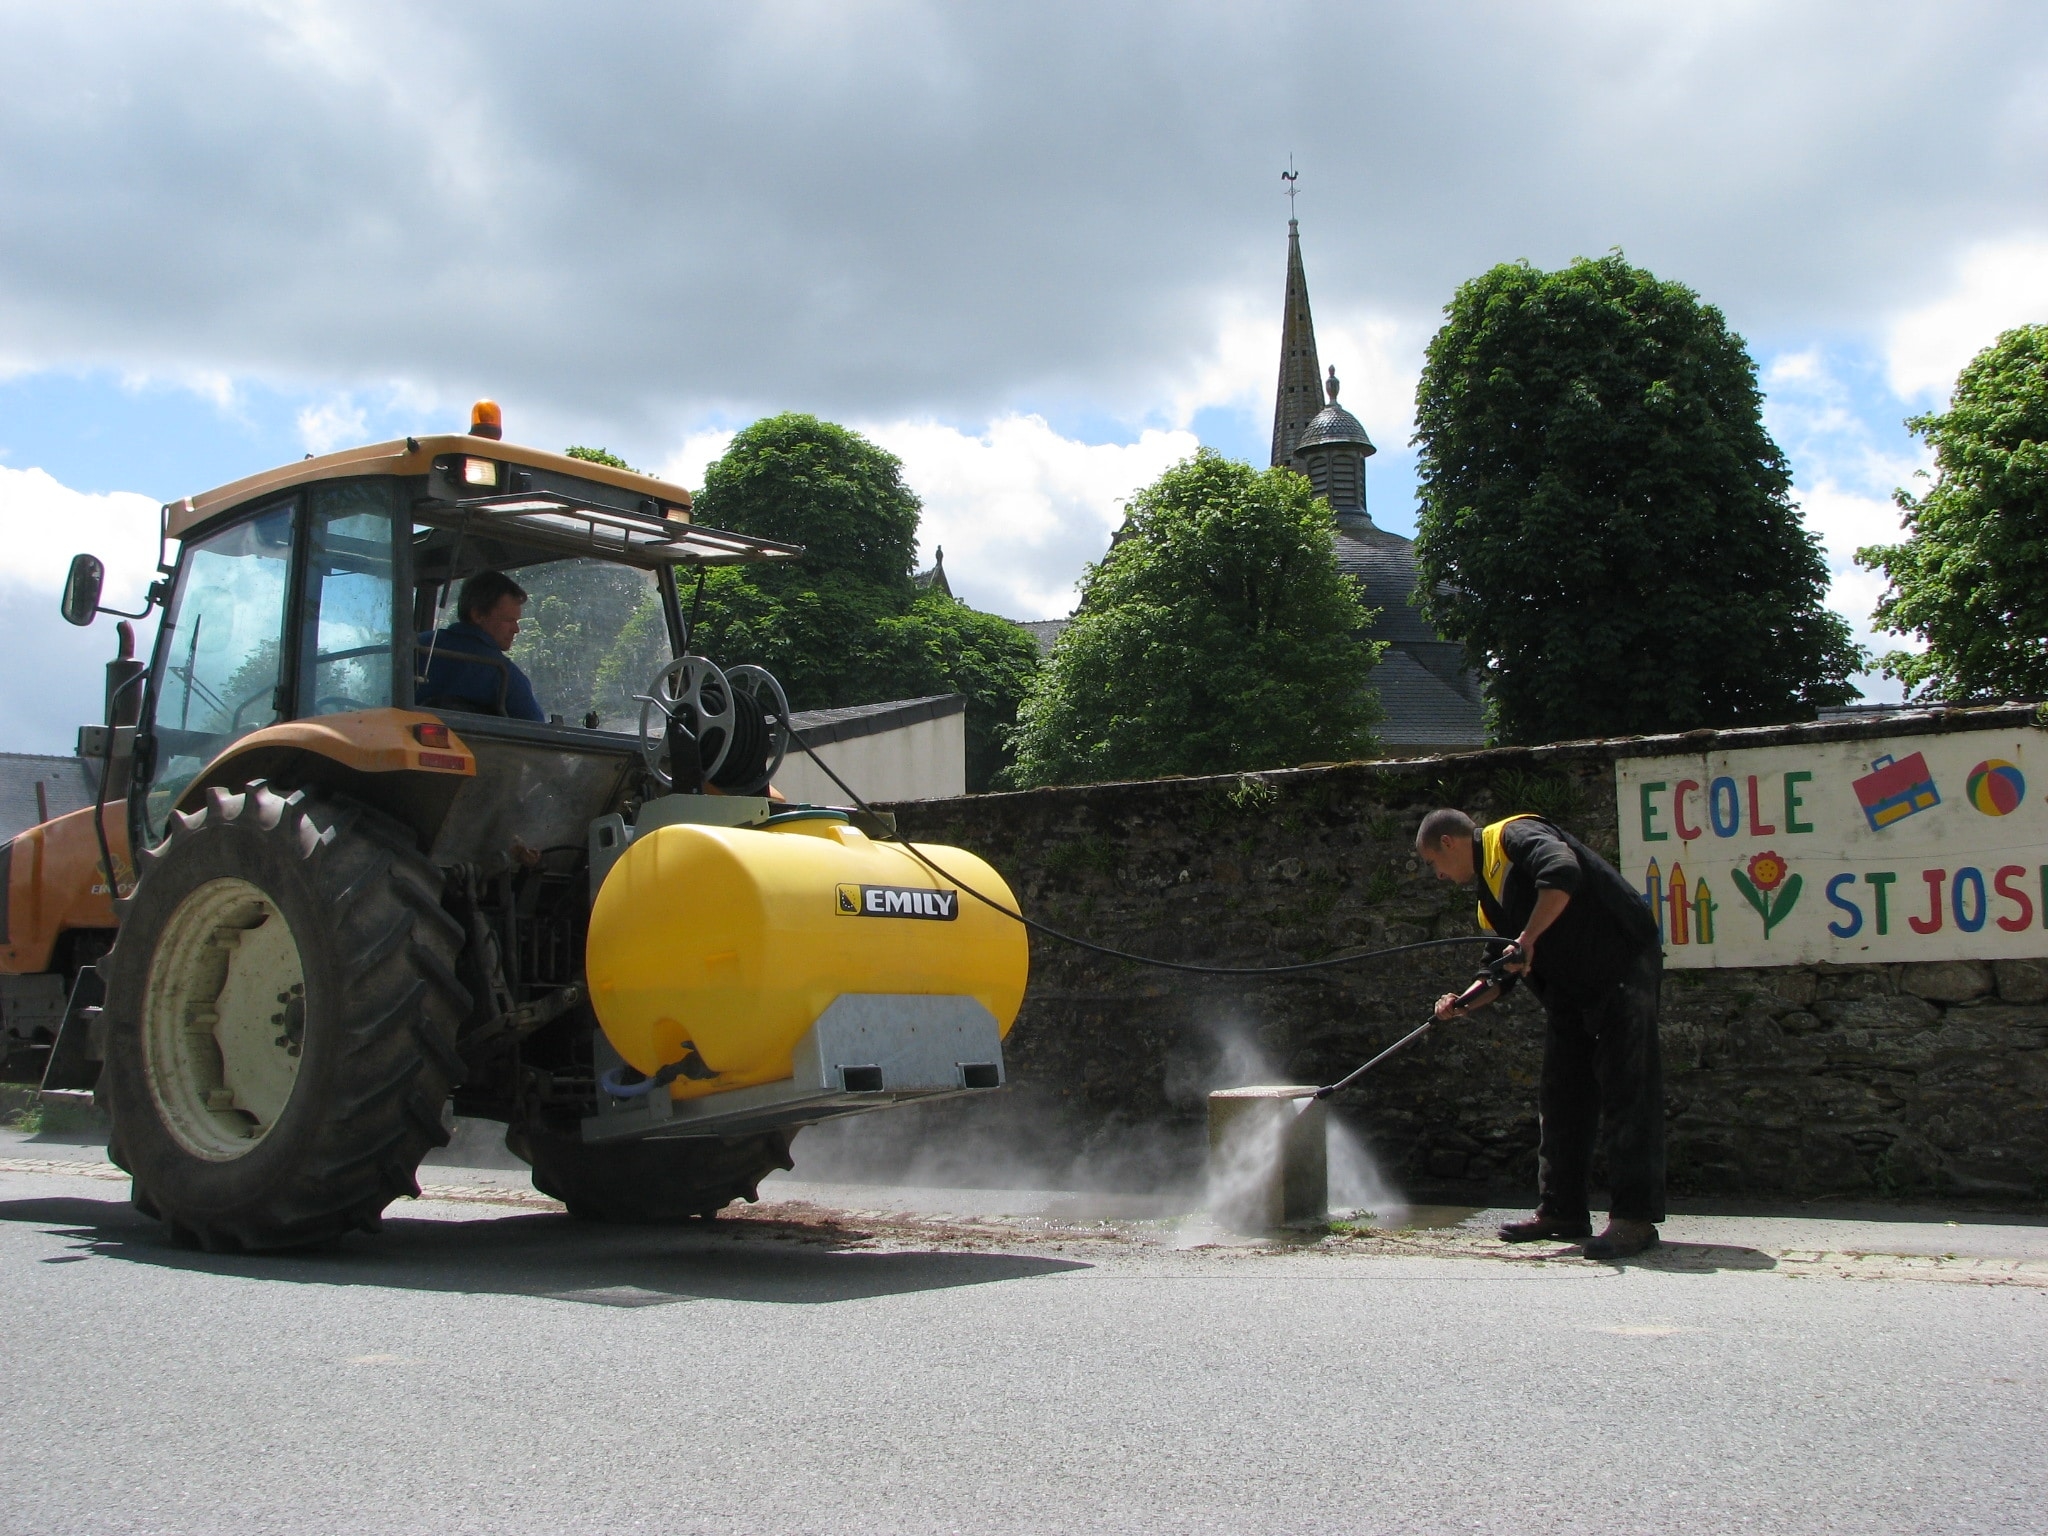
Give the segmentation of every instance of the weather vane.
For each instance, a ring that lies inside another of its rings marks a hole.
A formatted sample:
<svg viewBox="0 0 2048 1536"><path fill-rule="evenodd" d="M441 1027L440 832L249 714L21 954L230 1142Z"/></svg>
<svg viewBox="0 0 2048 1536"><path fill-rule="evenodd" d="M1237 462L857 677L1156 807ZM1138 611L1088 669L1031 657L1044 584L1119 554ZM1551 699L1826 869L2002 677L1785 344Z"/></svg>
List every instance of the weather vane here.
<svg viewBox="0 0 2048 1536"><path fill-rule="evenodd" d="M1291 153L1289 159L1289 168L1281 174L1281 178L1286 185L1285 191L1290 203L1290 222L1295 218L1295 201L1299 174L1293 167L1293 163Z"/></svg>

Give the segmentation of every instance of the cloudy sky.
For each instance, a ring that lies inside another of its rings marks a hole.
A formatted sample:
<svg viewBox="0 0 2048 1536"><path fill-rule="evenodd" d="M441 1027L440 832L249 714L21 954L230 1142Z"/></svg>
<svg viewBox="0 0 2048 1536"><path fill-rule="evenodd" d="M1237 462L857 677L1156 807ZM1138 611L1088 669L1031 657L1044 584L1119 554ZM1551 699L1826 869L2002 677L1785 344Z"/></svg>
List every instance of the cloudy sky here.
<svg viewBox="0 0 2048 1536"><path fill-rule="evenodd" d="M2036 4L1698 3L1239 5L650 4L0 3L0 623L13 664L0 677L0 750L66 750L112 636L68 631L54 617L55 588L75 547L106 557L119 595L138 592L154 553L155 504L313 450L464 424L473 397L501 400L511 437L548 446L595 442L692 485L735 428L771 410L805 409L859 426L901 456L961 595L1017 619L1064 614L1082 563L1102 551L1120 499L1202 441L1262 463L1270 427L1287 219L1278 176L1292 155L1319 342L1376 441L1370 504L1384 526L1413 531L1412 394L1423 348L1456 284L1502 259L1552 266L1613 248L1717 303L1752 345L1806 513L1832 553L1836 604L1863 625L1877 591L1849 552L1897 530L1888 494L1923 462L1901 418L1941 404L1959 366L2007 325L2048 319L2048 10Z"/></svg>

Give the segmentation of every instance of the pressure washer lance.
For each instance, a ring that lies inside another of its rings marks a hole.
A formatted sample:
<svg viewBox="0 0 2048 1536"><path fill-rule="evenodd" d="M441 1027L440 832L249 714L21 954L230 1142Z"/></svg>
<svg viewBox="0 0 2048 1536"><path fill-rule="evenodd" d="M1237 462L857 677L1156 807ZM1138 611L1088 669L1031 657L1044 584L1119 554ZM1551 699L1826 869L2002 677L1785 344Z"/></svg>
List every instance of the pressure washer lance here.
<svg viewBox="0 0 2048 1536"><path fill-rule="evenodd" d="M1489 962L1479 976L1457 997L1452 1006L1452 1016L1462 1015L1489 988L1504 985L1509 977L1508 964L1520 954L1519 948L1510 942L1504 951ZM1339 1081L1317 1089L1312 1096L1316 1100L1327 1099L1347 1089L1385 1060L1430 1031L1439 1021L1433 1012L1429 1020L1382 1051Z"/></svg>

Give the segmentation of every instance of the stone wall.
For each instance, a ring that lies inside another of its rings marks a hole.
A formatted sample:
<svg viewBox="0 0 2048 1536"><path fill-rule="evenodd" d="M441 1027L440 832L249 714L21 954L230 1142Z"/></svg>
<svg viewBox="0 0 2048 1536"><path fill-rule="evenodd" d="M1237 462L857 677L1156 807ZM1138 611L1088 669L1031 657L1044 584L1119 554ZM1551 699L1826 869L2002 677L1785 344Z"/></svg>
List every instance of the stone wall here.
<svg viewBox="0 0 2048 1536"><path fill-rule="evenodd" d="M1482 752L1451 757L980 796L895 808L907 835L972 848L1004 872L1034 918L1132 951L1215 964L1277 964L1366 947L1475 931L1468 891L1433 879L1411 852L1419 818L1436 804L1458 804L1482 820L1526 809L1551 816L1611 858L1618 852L1612 769L1616 757L1776 744L1788 740L2009 727L2031 715L2006 707L1854 723ZM1668 972L1662 1020L1674 1190L1697 1193L1971 1195L2011 1202L2048 1199L2048 962L2029 961ZM1000 1098L893 1120L900 1147L970 1146L982 1167L929 1173L1155 1183L1194 1176L1208 1089L1248 1081L1329 1082L1423 1020L1432 998L1469 977L1476 951L1446 950L1307 976L1227 981L1128 965L1033 935L1031 988L1007 1050L1012 1082ZM1442 1029L1368 1078L1341 1112L1409 1192L1516 1194L1533 1189L1541 1012L1525 991L1502 1006Z"/></svg>

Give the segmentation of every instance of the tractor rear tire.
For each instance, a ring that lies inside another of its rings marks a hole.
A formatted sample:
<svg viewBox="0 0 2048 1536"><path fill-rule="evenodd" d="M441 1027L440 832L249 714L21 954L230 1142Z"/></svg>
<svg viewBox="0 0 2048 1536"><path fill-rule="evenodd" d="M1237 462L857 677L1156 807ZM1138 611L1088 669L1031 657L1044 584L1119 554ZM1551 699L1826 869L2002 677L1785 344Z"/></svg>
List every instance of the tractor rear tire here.
<svg viewBox="0 0 2048 1536"><path fill-rule="evenodd" d="M470 1001L453 968L464 930L440 905L441 879L402 827L352 800L313 791L280 794L259 779L240 792L213 787L202 810L173 814L168 839L142 856L139 880L106 965L106 1050L100 1090L137 1208L163 1221L176 1238L217 1252L306 1246L355 1230L375 1231L386 1204L419 1191L414 1174L425 1151L448 1142L442 1111L463 1066L454 1041Z"/></svg>
<svg viewBox="0 0 2048 1536"><path fill-rule="evenodd" d="M593 1221L658 1224L710 1218L734 1200L757 1201L759 1181L770 1172L792 1168L788 1144L794 1132L772 1132L734 1138L667 1138L591 1144L572 1134L527 1124L508 1137L508 1145L532 1165L532 1182L538 1191L563 1201L572 1217Z"/></svg>

